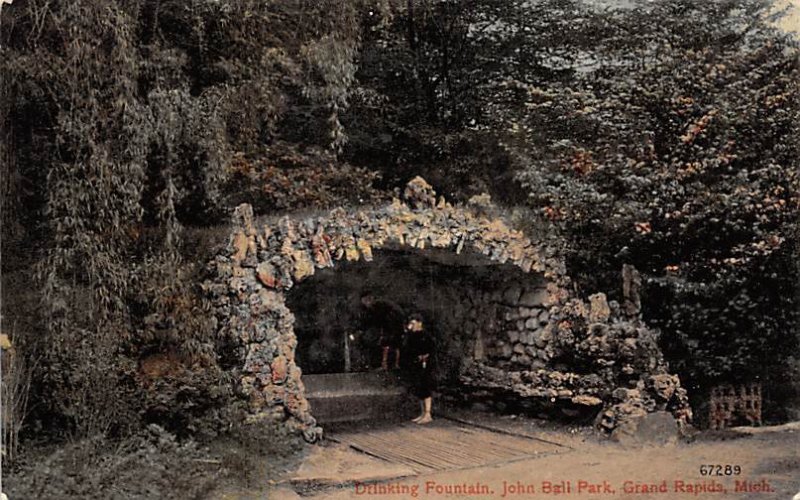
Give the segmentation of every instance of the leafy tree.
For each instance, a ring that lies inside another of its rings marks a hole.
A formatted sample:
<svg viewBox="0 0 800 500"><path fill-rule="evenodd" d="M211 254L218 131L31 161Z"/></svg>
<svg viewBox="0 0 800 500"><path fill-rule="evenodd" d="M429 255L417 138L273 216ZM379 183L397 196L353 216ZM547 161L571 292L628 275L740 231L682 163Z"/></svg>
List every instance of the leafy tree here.
<svg viewBox="0 0 800 500"><path fill-rule="evenodd" d="M562 84L535 78L500 81L508 104L500 115L501 124L513 131L508 140L521 166L519 178L530 192L530 203L561 227L569 242L570 268L585 290L603 290L619 297L619 269L623 263L633 264L649 277L644 317L664 330L663 343L672 365L695 390L721 381L764 380L768 393L786 369L786 354L797 346L796 227L800 208L798 194L798 120L800 113L798 42L769 24L770 2L749 1L703 2L665 2L624 12L614 11L589 15L583 34L590 66Z"/></svg>
<svg viewBox="0 0 800 500"><path fill-rule="evenodd" d="M40 365L37 375L37 407L42 418L54 419L81 434L110 430L125 434L141 416L140 365L152 351L175 352L185 366L205 367L213 375L213 334L201 300L190 286L197 278L194 266L183 259L185 226L218 222L237 195L236 163L241 158L257 158L277 168L248 181L268 185L276 202L263 210L297 206L291 195L298 184L316 183L314 194L331 203L370 192L370 176L360 169L338 170L340 175L321 175L335 156L346 140L338 115L347 107L359 38L355 2L254 1L218 2L210 0L168 1L51 2L31 0L4 7L0 71L5 77L2 85L4 253L11 235L13 259L3 259L3 271L23 273L22 281L40 287L41 307L33 326ZM367 180L362 191L341 193L350 178Z"/></svg>
<svg viewBox="0 0 800 500"><path fill-rule="evenodd" d="M360 59L351 106L343 121L351 139L342 157L354 164L379 171L381 175L379 186L389 188L402 186L413 176L421 174L442 193L455 200L465 200L474 195L489 191L519 200L525 198L513 180L507 153L498 144L495 136L475 127L482 110L477 82L486 79L478 57L483 41L473 34L480 19L483 2L475 0L461 1L395 0L374 3L361 11L362 30Z"/></svg>

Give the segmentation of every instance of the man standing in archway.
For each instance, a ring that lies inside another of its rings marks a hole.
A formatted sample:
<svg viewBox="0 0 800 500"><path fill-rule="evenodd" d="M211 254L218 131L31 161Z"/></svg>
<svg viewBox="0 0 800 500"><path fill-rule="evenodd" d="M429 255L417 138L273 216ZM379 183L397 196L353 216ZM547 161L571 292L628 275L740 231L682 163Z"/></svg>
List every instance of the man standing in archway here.
<svg viewBox="0 0 800 500"><path fill-rule="evenodd" d="M434 387L434 381L432 365L432 356L434 349L433 335L425 328L421 314L412 314L405 328L409 333L407 345L407 352L411 359L412 390L415 396L420 399L421 415L412 420L418 424L426 424L432 422L432 394Z"/></svg>
<svg viewBox="0 0 800 500"><path fill-rule="evenodd" d="M403 340L403 327L405 315L399 305L387 300L376 300L372 292L365 292L361 297L361 303L364 309L362 317L362 326L365 331L377 335L381 351L381 368L385 371L389 370L390 351L394 351L394 369L400 369L401 348Z"/></svg>

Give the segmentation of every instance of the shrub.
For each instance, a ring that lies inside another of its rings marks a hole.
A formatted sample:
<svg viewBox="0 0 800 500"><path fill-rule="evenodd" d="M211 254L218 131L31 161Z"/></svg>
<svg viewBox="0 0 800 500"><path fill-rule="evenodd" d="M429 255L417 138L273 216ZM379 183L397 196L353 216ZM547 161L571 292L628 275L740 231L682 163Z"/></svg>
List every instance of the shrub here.
<svg viewBox="0 0 800 500"><path fill-rule="evenodd" d="M94 499L150 499L157 498L183 500L206 498L220 475L218 461L209 460L208 453L192 442L180 442L158 426L151 425L141 434L116 442L99 435L70 443L43 457L38 457L27 465L22 466L7 478L8 492L11 498L34 498L44 500L71 498Z"/></svg>

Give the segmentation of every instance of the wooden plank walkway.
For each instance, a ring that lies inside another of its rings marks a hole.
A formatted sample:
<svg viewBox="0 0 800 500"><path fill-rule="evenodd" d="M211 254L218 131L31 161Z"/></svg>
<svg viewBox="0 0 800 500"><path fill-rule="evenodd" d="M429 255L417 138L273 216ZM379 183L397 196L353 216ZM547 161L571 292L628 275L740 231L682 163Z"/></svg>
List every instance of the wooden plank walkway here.
<svg viewBox="0 0 800 500"><path fill-rule="evenodd" d="M528 437L501 433L449 420L441 419L422 426L411 423L376 429L354 430L329 436L331 440L346 444L359 451L389 462L406 465L418 473L468 468L502 463L568 451L565 447Z"/></svg>

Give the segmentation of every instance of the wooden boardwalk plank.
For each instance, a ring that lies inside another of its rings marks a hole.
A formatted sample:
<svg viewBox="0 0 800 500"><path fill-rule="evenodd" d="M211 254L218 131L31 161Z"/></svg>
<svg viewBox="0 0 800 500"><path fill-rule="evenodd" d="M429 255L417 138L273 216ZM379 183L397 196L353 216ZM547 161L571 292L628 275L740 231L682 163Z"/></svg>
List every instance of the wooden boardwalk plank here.
<svg viewBox="0 0 800 500"><path fill-rule="evenodd" d="M407 449L397 446L389 448L375 440L365 436L362 436L358 438L349 440L348 444L353 447L377 456L383 457L390 461L395 461L413 466L422 466L431 469L438 470L442 468L423 454Z"/></svg>
<svg viewBox="0 0 800 500"><path fill-rule="evenodd" d="M445 429L435 430L421 429L417 428L401 434L384 435L388 445L392 445L395 441L412 446L417 449L423 450L434 455L444 454L465 459L475 458L484 459L493 457L502 458L507 454L494 452L484 447L465 446L456 434L450 433Z"/></svg>
<svg viewBox="0 0 800 500"><path fill-rule="evenodd" d="M463 462L466 457L459 457L451 454L443 453L432 446L428 446L423 442L406 441L402 444L399 444L386 437L382 438L375 438L380 445L390 449L398 449L406 451L413 455L422 455L432 463L436 464L438 468L443 469L457 467Z"/></svg>
<svg viewBox="0 0 800 500"><path fill-rule="evenodd" d="M405 465L420 473L432 471L464 468L501 463L541 454L564 451L559 445L533 439L528 437L511 435L449 421L436 421L433 425L421 426L407 424L389 428L366 430L362 432L350 432L334 435L333 439L346 444L357 450L391 462Z"/></svg>

